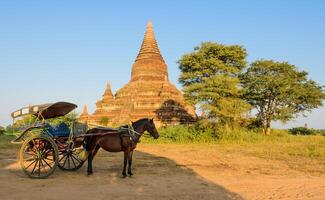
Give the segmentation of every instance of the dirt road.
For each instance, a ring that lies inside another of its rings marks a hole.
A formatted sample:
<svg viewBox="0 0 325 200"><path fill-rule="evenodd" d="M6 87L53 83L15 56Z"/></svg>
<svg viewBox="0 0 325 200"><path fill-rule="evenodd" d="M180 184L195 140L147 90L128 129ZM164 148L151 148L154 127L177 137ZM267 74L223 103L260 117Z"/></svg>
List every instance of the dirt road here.
<svg viewBox="0 0 325 200"><path fill-rule="evenodd" d="M194 145L171 145L139 144L138 150L134 155L134 177L121 178L121 172L123 153L108 153L101 150L94 161L94 175L86 177L86 165L75 172L64 172L57 169L55 173L47 179L41 180L28 179L21 171L16 161L16 149L2 150L0 154L0 199L4 200L9 199L67 199L71 200L94 199L194 199L300 199L325 199L325 174L305 173L291 169L284 162L273 160L267 160L255 157L220 152L216 146L204 148Z"/></svg>

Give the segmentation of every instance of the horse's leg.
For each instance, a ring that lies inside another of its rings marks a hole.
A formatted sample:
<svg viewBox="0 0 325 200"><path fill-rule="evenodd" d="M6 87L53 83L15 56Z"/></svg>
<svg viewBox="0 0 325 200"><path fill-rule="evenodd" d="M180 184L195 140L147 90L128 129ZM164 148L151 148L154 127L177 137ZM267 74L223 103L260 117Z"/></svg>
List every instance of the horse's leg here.
<svg viewBox="0 0 325 200"><path fill-rule="evenodd" d="M122 173L123 177L126 177L127 176L126 172L127 162L128 160L129 152L130 151L126 150L124 152L124 164Z"/></svg>
<svg viewBox="0 0 325 200"><path fill-rule="evenodd" d="M100 148L99 144L98 146L97 144L94 149L94 150L91 151L88 157L88 175L93 174L93 171L92 162L95 156Z"/></svg>
<svg viewBox="0 0 325 200"><path fill-rule="evenodd" d="M88 153L88 158L87 156L88 162L87 171L87 175L91 175L93 173L92 166L92 154L94 146L93 143L94 138L90 136L85 138L85 146L86 150Z"/></svg>
<svg viewBox="0 0 325 200"><path fill-rule="evenodd" d="M93 161L92 157L92 153L90 150L88 157L88 162L87 175L91 175L93 173L92 164L92 159Z"/></svg>
<svg viewBox="0 0 325 200"><path fill-rule="evenodd" d="M92 155L93 160L95 156L100 148L99 144L98 146L97 144L92 154Z"/></svg>
<svg viewBox="0 0 325 200"><path fill-rule="evenodd" d="M132 163L132 161L133 151L134 150L130 151L128 158L128 173L131 177L133 174L131 169Z"/></svg>
<svg viewBox="0 0 325 200"><path fill-rule="evenodd" d="M93 174L93 170L92 163L94 156L97 152L98 151L97 146L98 146L95 138L90 138L88 145L88 150L87 150L89 153L88 158L88 162L87 175L89 175Z"/></svg>

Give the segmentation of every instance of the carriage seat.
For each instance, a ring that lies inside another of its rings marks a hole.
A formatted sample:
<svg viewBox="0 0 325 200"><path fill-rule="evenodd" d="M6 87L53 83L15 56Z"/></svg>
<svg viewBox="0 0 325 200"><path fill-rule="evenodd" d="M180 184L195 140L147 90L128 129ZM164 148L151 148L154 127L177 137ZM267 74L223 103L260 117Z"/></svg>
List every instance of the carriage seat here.
<svg viewBox="0 0 325 200"><path fill-rule="evenodd" d="M50 124L46 124L46 127L50 134L57 137L68 137L70 133L70 130L67 124L63 122L61 122L61 123L55 126L51 126Z"/></svg>
<svg viewBox="0 0 325 200"><path fill-rule="evenodd" d="M73 136L77 136L82 135L86 133L88 129L87 123L83 123L75 121L74 121L72 125Z"/></svg>

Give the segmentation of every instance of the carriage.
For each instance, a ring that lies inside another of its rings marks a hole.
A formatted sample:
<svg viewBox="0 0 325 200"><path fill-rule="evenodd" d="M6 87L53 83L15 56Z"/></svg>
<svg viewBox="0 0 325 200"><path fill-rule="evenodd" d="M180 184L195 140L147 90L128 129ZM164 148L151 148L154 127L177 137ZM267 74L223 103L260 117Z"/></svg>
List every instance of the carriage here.
<svg viewBox="0 0 325 200"><path fill-rule="evenodd" d="M61 122L53 127L51 120L55 118L65 116L78 106L67 102L58 102L56 103L30 106L22 108L12 113L13 125L17 124L16 120L27 115L33 115L35 119L32 124L26 127L12 143L22 143L19 153L19 161L22 169L30 178L45 178L51 175L58 166L61 170L72 171L79 169L88 157L88 166L87 173L92 175L92 160L101 147L107 151L114 152L124 151L124 157L123 176L127 176L126 169L126 165L128 165L128 173L131 177L132 153L144 132L148 132L156 140L159 135L154 123L153 118L143 118L129 124L115 128L97 126L88 130L88 124L73 121L70 126L66 122ZM106 137L103 143L98 143L99 139Z"/></svg>
<svg viewBox="0 0 325 200"><path fill-rule="evenodd" d="M87 130L87 124L75 121L74 120L70 126L64 122L62 122L55 126L50 123L51 119L66 115L77 107L75 104L66 102L57 102L55 103L29 106L22 108L12 113L11 115L14 121L28 115L33 115L35 118L34 122L29 126L25 128L13 142L14 143L21 143L21 147L19 153L19 161L22 169L30 178L45 178L51 175L58 166L61 170L72 171L79 169L84 163L85 158L82 158L83 146L83 139Z"/></svg>

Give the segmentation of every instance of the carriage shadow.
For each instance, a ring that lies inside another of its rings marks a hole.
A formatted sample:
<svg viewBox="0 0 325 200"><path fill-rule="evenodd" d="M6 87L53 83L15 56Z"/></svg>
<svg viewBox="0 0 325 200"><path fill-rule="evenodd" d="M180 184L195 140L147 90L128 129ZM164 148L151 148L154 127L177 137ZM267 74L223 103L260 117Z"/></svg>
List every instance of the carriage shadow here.
<svg viewBox="0 0 325 200"><path fill-rule="evenodd" d="M0 185L6 179L6 189L0 192L2 199L15 199L20 198L22 194L25 199L33 199L37 198L54 199L64 198L75 199L88 199L92 198L99 199L195 199L243 199L241 196L203 178L193 171L185 166L181 166L171 159L166 158L139 151L134 152L134 160L133 171L135 175L132 177L122 178L121 173L122 167L123 153L108 153L104 151L100 151L94 160L93 164L94 168L94 173L91 177L86 175L86 163L79 171L67 172L57 169L53 175L46 179L31 179L23 174L19 167L7 167L18 165L13 161L5 166L1 164ZM48 195L55 192L54 196ZM19 192L16 191L19 187Z"/></svg>

